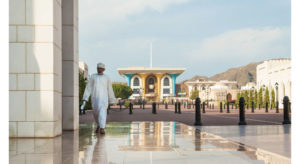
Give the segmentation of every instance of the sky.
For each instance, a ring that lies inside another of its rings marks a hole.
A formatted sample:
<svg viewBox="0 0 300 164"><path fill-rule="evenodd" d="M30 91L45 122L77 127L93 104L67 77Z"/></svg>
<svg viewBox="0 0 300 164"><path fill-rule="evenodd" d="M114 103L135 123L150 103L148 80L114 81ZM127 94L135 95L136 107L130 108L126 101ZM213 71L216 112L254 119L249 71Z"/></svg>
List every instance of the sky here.
<svg viewBox="0 0 300 164"><path fill-rule="evenodd" d="M291 54L291 4L289 0L176 0L79 0L79 60L86 62L89 68L89 74L96 73L96 66L99 61L106 64L106 73L113 81L126 82L125 78L118 74L117 68L125 68L131 66L142 66L149 67L150 59L150 43L152 40L153 67L174 68L186 68L186 71L177 78L177 82L190 78L196 75L207 76L211 76L225 71L230 68L242 66L254 62L277 58L290 58Z"/></svg>

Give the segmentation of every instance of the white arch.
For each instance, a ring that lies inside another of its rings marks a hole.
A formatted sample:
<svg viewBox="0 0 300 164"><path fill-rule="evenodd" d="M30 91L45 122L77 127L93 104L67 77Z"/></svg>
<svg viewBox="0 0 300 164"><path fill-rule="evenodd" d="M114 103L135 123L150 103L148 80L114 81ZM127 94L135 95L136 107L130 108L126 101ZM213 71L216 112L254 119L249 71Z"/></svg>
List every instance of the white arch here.
<svg viewBox="0 0 300 164"><path fill-rule="evenodd" d="M131 79L130 85L132 86L130 86L132 90L136 89L140 89L142 86L142 80L140 76L138 75L134 75ZM134 79L137 78L138 78L139 82L139 85L137 86L132 85L134 84ZM133 93L134 96L140 95L138 94Z"/></svg>
<svg viewBox="0 0 300 164"><path fill-rule="evenodd" d="M291 99L291 82L289 81L287 81L285 85L286 86L285 89L285 95L289 97L290 101Z"/></svg>
<svg viewBox="0 0 300 164"><path fill-rule="evenodd" d="M165 96L171 96L169 95L173 94L172 83L172 79L170 75L165 75L161 78L161 82L160 87L161 85L160 94L161 94L160 97L163 98ZM167 78L169 79L169 86L164 86L164 79ZM169 89L170 93L169 91L169 94L164 94L163 91L165 89Z"/></svg>
<svg viewBox="0 0 300 164"><path fill-rule="evenodd" d="M140 76L138 75L134 75L131 79L130 85L131 83L131 89L132 87L136 87L138 86L133 86L134 80L136 78L140 79L139 80L139 86L137 87L141 87L142 85L142 80Z"/></svg>

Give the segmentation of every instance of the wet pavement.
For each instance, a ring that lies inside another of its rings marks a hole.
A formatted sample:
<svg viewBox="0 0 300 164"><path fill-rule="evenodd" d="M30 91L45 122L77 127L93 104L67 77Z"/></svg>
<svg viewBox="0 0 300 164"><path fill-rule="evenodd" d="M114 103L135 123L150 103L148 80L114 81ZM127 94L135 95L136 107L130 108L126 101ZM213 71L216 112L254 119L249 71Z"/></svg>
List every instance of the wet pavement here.
<svg viewBox="0 0 300 164"><path fill-rule="evenodd" d="M120 122L143 121L174 121L183 123L189 125L193 126L195 121L195 109L184 109L183 107L181 114L174 113L174 108L170 104L168 109L164 109L162 105L157 111L157 114L152 114L151 106L146 106L146 109L140 109L138 105L136 105L133 110L133 114L129 114L129 110L122 108L120 111L119 107L115 106L111 108L107 117L107 122ZM206 113L201 113L202 120L203 126L219 126L238 125L239 121L239 114L237 109L231 109L230 113L226 113L226 109L221 114L218 109L206 109ZM253 114L250 110L246 110L245 118L248 125L282 125L283 115L282 110L280 113L276 113L274 109L266 113L262 108L261 110L257 109ZM89 110L90 111L86 111L86 114L80 116L80 123L90 123L94 122L93 111Z"/></svg>
<svg viewBox="0 0 300 164"><path fill-rule="evenodd" d="M261 125L257 126L249 125L247 126L201 126L195 127L199 130L214 134L230 140L249 145L262 149L276 153L291 158L291 125Z"/></svg>
<svg viewBox="0 0 300 164"><path fill-rule="evenodd" d="M47 139L37 138L31 139L11 138L9 143L10 153L10 163L28 163L32 164L37 163L67 163L78 164L99 163L103 164L126 163L150 163L196 163L217 164L221 163L240 164L252 163L257 164L268 164L266 163L289 164L291 159L268 151L227 139L215 134L198 130L195 127L176 122L159 122L108 122L106 129L106 135L95 134L94 131L96 125L92 123L80 124L80 131L64 131L62 136Z"/></svg>

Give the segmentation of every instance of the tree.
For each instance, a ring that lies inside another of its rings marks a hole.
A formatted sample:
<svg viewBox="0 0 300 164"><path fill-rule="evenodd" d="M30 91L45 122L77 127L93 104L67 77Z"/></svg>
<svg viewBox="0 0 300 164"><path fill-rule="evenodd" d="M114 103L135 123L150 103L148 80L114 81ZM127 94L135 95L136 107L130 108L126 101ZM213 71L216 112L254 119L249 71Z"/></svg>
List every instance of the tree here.
<svg viewBox="0 0 300 164"><path fill-rule="evenodd" d="M275 93L274 89L272 89L271 94L271 100L272 108L276 107L275 106Z"/></svg>
<svg viewBox="0 0 300 164"><path fill-rule="evenodd" d="M83 73L79 71L79 104L82 104L83 103L82 100L84 92L86 85L86 81L85 81Z"/></svg>
<svg viewBox="0 0 300 164"><path fill-rule="evenodd" d="M249 95L248 90L245 90L243 95L245 102L246 107L248 104L249 106Z"/></svg>
<svg viewBox="0 0 300 164"><path fill-rule="evenodd" d="M258 104L263 105L263 92L262 88L259 89L258 98Z"/></svg>
<svg viewBox="0 0 300 164"><path fill-rule="evenodd" d="M237 97L236 104L239 105L239 100L241 96L241 94L239 93L237 93Z"/></svg>
<svg viewBox="0 0 300 164"><path fill-rule="evenodd" d="M252 105L253 97L253 90L248 91L250 92L249 95L249 101L248 102L250 107Z"/></svg>
<svg viewBox="0 0 300 164"><path fill-rule="evenodd" d="M266 86L266 89L264 97L264 105L267 103L269 106L270 102L269 90Z"/></svg>
<svg viewBox="0 0 300 164"><path fill-rule="evenodd" d="M254 104L256 108L258 104L258 102L257 104L258 100L258 93L256 89L255 88L254 97Z"/></svg>
<svg viewBox="0 0 300 164"><path fill-rule="evenodd" d="M121 84L112 84L113 90L116 98L127 99L131 96L133 92L131 88L129 86Z"/></svg>
<svg viewBox="0 0 300 164"><path fill-rule="evenodd" d="M197 90L193 90L190 96L190 99L193 100L195 100L198 96L199 98L199 91Z"/></svg>
<svg viewBox="0 0 300 164"><path fill-rule="evenodd" d="M83 72L79 71L79 104L80 106L83 102L83 100L82 100L85 89L87 84L85 79L84 76ZM85 108L88 109L92 109L91 99L89 96L89 99L86 104Z"/></svg>

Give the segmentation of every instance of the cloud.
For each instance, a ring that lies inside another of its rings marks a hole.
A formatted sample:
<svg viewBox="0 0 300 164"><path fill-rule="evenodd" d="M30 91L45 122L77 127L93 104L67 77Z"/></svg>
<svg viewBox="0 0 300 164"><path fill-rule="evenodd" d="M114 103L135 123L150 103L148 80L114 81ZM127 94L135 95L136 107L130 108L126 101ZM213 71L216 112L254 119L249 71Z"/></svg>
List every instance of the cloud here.
<svg viewBox="0 0 300 164"><path fill-rule="evenodd" d="M277 27L265 27L261 28L250 28L228 31L216 36L211 37L203 39L201 42L196 44L194 49L189 54L190 59L193 60L197 59L200 60L207 60L228 59L239 59L243 60L256 59L263 57L261 56L270 57L285 56L290 55L290 28L286 27L281 28Z"/></svg>
<svg viewBox="0 0 300 164"><path fill-rule="evenodd" d="M153 11L163 12L168 6L172 5L185 3L189 1L190 0L81 0L80 2L81 8L80 6L81 11L79 11L80 13L81 19L86 20L95 20L103 22L110 22L118 20L123 20L127 18L129 16L135 14L141 13L146 10L155 10Z"/></svg>

